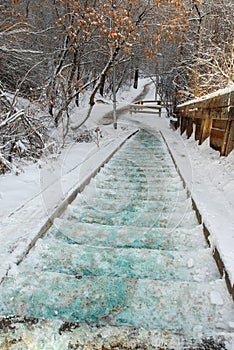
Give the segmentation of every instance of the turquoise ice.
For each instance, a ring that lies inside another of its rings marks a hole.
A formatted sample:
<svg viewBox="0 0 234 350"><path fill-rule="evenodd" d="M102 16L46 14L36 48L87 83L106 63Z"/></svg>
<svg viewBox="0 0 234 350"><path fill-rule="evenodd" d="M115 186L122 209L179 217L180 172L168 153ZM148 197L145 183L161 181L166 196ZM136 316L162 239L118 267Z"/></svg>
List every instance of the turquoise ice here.
<svg viewBox="0 0 234 350"><path fill-rule="evenodd" d="M86 188L74 201L60 218L56 219L52 227L30 252L16 270L10 272L0 287L1 298L0 305L0 313L3 317L12 315L71 322L92 323L101 327L134 327L154 332L165 331L180 334L186 339L232 334L234 321L234 308L224 282L220 276L212 256L212 249L207 245L190 199L176 170L173 162L159 134L154 135L141 130L123 146L101 170Z"/></svg>

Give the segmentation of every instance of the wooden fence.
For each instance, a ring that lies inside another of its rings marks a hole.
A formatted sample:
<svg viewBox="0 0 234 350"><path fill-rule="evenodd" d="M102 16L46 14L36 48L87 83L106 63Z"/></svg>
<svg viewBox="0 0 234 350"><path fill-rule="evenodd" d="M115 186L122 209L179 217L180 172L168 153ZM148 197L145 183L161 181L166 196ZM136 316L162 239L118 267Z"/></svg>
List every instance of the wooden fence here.
<svg viewBox="0 0 234 350"><path fill-rule="evenodd" d="M230 88L217 91L217 92L206 96L200 99L191 101L178 105L176 112L179 122L180 129L182 135L185 131L188 138L192 135L195 125L195 140L198 140L201 145L208 136L210 139L210 147L220 152L220 155L225 156L229 154L234 149L234 88Z"/></svg>
<svg viewBox="0 0 234 350"><path fill-rule="evenodd" d="M160 117L161 115L161 111L163 107L161 104L161 101L157 100L138 100L140 101L136 101L128 106L131 114L134 113L143 113L158 114Z"/></svg>

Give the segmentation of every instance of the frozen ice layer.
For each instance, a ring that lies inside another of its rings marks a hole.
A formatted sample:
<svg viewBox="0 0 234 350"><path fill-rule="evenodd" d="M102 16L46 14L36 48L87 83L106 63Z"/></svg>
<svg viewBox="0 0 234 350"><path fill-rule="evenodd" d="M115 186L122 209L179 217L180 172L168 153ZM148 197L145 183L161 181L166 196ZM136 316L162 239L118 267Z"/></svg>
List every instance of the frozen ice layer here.
<svg viewBox="0 0 234 350"><path fill-rule="evenodd" d="M177 202L167 200L163 201L149 200L151 201L142 200L135 198L131 200L130 198L126 198L120 201L118 198L97 198L87 197L81 194L77 196L77 199L73 202L73 206L76 207L86 209L94 209L100 212L113 212L115 213L128 210L130 212L161 212L171 214L181 213L185 213L189 210L191 210L191 200L189 199L177 203Z"/></svg>
<svg viewBox="0 0 234 350"><path fill-rule="evenodd" d="M186 282L157 281L146 279L138 279L120 278L107 276L93 277L72 276L67 274L46 272L26 273L21 272L19 276L10 276L5 279L2 295L2 300L7 297L8 303L0 302L0 310L1 314L9 315L13 314L17 315L49 319L60 319L69 321L92 322L102 325L141 327L148 329L168 329L180 331L187 337L192 337L194 327L200 326L204 335L211 334L217 329L216 325L222 323L223 330L230 331L229 323L233 320L232 303L227 294L222 306L210 302L210 292L215 292L225 296L222 281L206 283Z"/></svg>
<svg viewBox="0 0 234 350"><path fill-rule="evenodd" d="M209 249L201 249L193 252L187 251L173 251L139 248L115 248L100 246L92 246L92 242L88 245L81 245L75 246L68 243L63 243L52 237L45 240L40 240L37 245L35 251L24 260L21 265L21 270L28 273L34 267L33 271L59 272L71 275L88 276L107 276L133 278L163 280L210 281L219 278L219 274L211 257L212 253Z"/></svg>
<svg viewBox="0 0 234 350"><path fill-rule="evenodd" d="M188 250L199 249L207 247L207 244L203 236L202 228L198 226L192 229L172 228L174 229L140 227L132 226L114 226L83 223L66 220L57 219L54 225L49 232L49 235L55 236L60 240L73 244L89 244L95 246L103 246L123 248L141 248L167 250Z"/></svg>
<svg viewBox="0 0 234 350"><path fill-rule="evenodd" d="M119 211L99 211L92 208L84 208L71 205L69 208L68 215L67 219L68 219L84 223L89 223L107 225L113 225L122 226L126 225L144 227L160 227L173 228L178 226L191 228L198 224L195 212L192 210L184 212L166 212L162 211L148 212L140 209L135 211L129 211L127 206L125 210Z"/></svg>
<svg viewBox="0 0 234 350"><path fill-rule="evenodd" d="M55 350L59 349L60 339L66 344L82 349L103 348L109 348L116 338L120 342L115 345L128 344L124 348L152 349L163 348L184 349L178 346L206 337L212 341L221 335L228 339L233 339L234 305L226 289L225 282L220 276L212 257L212 249L208 248L191 201L171 158L160 136L141 131L128 141L77 197L62 216L56 220L48 232L36 244L17 268L11 269L8 275L0 286L0 315L19 315L25 320L38 320L38 327L32 322L29 328L26 321L21 323L24 330L17 339L35 344L44 332L43 350L46 348L46 335L55 342ZM7 348L13 333L19 335L17 324L0 337L0 344ZM65 330L69 328L69 337ZM76 343L72 343L74 334Z"/></svg>

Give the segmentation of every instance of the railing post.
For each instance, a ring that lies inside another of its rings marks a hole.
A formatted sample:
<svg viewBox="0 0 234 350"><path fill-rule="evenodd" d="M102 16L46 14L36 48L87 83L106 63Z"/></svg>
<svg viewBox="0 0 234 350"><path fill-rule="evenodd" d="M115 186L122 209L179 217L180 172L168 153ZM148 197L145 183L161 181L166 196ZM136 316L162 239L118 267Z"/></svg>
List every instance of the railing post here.
<svg viewBox="0 0 234 350"><path fill-rule="evenodd" d="M115 64L115 60L113 60L113 125L114 129L117 129L117 118L116 101L116 75Z"/></svg>
<svg viewBox="0 0 234 350"><path fill-rule="evenodd" d="M181 121L180 128L181 135L185 132L187 125L187 118L185 117L181 117Z"/></svg>
<svg viewBox="0 0 234 350"><path fill-rule="evenodd" d="M224 139L222 145L220 153L221 156L227 156L232 149L233 148L234 140L234 125L233 120L231 120L227 122L227 124L224 135Z"/></svg>
<svg viewBox="0 0 234 350"><path fill-rule="evenodd" d="M187 122L187 126L186 131L187 138L190 138L191 134L192 136L193 130L193 119L191 118L189 118Z"/></svg>
<svg viewBox="0 0 234 350"><path fill-rule="evenodd" d="M211 129L212 125L212 119L208 118L207 119L203 119L201 124L201 128L199 141L199 145L201 145L206 139L206 138L210 136Z"/></svg>

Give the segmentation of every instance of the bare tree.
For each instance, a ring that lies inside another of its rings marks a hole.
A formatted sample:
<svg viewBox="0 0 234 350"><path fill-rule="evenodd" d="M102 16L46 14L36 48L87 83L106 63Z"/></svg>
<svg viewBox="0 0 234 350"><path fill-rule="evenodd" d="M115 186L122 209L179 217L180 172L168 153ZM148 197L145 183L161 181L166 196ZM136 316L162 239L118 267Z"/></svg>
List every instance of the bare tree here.
<svg viewBox="0 0 234 350"><path fill-rule="evenodd" d="M85 90L89 95L89 108L86 116L80 120L79 127L90 117L95 101L96 94L99 90L104 95L106 90L111 88L111 78L113 66L117 67L117 75L118 87L130 78L134 67L143 68L146 57L153 63L158 54L160 42L171 42L187 29L188 8L181 1L151 0L146 2L142 0L121 1L117 0L104 2L100 0L65 0L61 1L51 0L24 0L14 1L6 0L5 4L1 5L0 26L0 79L3 91L7 90L10 94L2 93L1 102L4 107L1 114L0 119L3 134L10 125L12 120L17 122L19 132L22 136L21 125L32 124L33 116L26 111L22 112L18 104L19 97L26 97L32 101L41 101L48 109L48 115L56 127L61 123L64 125L64 137L69 130L70 112L74 105L78 105L80 96ZM160 82L164 87L164 95L168 96L170 92L170 80L166 72L160 74ZM39 140L35 121L35 126L30 128L34 131L35 138ZM164 53L165 62L170 62ZM38 121L39 129L44 126ZM44 137L41 141L40 148L44 143ZM159 85L159 91L163 90ZM8 153L6 159L10 158ZM2 144L7 141L2 140Z"/></svg>
<svg viewBox="0 0 234 350"><path fill-rule="evenodd" d="M146 2L141 0L135 1L109 1L104 3L100 1L80 1L68 0L63 2L63 13L57 22L57 26L64 32L65 38L58 64L55 68L49 87L48 94L50 101L49 109L54 118L56 125L65 118L69 124L69 106L85 88L90 90L89 109L86 117L80 122L79 127L90 117L97 91L101 88L103 94L104 84L113 64L117 65L129 61L133 52L140 49L144 56L151 57L157 52L157 48L164 29L171 38L174 32L182 30L185 18L181 15L186 9L180 2L155 1ZM93 84L93 90L90 89Z"/></svg>
<svg viewBox="0 0 234 350"><path fill-rule="evenodd" d="M204 95L217 89L222 88L233 82L233 52L234 22L233 17L234 5L232 1L217 0L197 1L193 0L190 5L191 10L190 23L190 29L185 36L183 41L178 46L178 54L176 62L177 70L175 78L175 83L179 97L182 100L198 96Z"/></svg>

